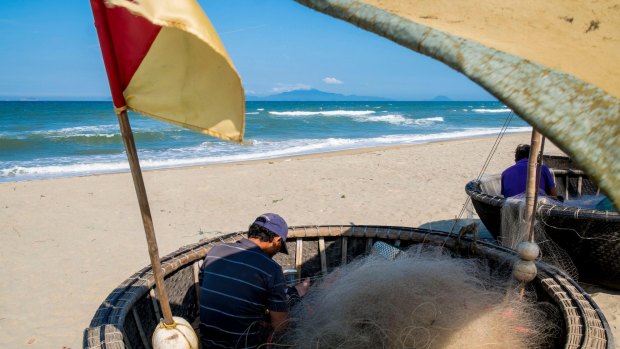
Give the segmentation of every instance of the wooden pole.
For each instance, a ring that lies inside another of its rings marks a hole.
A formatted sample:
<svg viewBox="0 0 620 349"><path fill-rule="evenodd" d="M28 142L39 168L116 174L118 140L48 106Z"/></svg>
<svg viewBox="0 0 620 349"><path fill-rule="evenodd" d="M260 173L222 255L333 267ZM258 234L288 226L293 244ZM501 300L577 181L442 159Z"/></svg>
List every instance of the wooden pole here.
<svg viewBox="0 0 620 349"><path fill-rule="evenodd" d="M528 167L526 187L525 206L525 221L524 232L530 242L534 242L534 224L536 204L538 192L537 173L537 162L541 141L541 134L534 129L532 132L530 151L528 161Z"/></svg>
<svg viewBox="0 0 620 349"><path fill-rule="evenodd" d="M122 136L128 159L139 204L148 246L148 250L154 276L160 304L166 326L174 324L168 297L164 283L164 279L159 256L157 243L147 196L132 131L128 118L127 111L124 110L117 114Z"/></svg>
<svg viewBox="0 0 620 349"><path fill-rule="evenodd" d="M123 89L120 80L119 70L107 16L107 10L103 0L91 0L91 5L104 62L121 131L122 137L126 151L140 208L148 246L148 250L165 324L170 325L174 324L167 294L164 283L162 270L149 206L133 136L126 109L126 102L122 93Z"/></svg>
<svg viewBox="0 0 620 349"><path fill-rule="evenodd" d="M534 202L533 206L535 210L536 209L539 196L539 192L540 184L542 169L543 155L544 153L545 137L541 135L541 139L540 144L539 151L537 155L536 172L536 178L535 185L536 189L534 195ZM529 241L534 243L534 231L536 216L535 211L531 216L529 236Z"/></svg>

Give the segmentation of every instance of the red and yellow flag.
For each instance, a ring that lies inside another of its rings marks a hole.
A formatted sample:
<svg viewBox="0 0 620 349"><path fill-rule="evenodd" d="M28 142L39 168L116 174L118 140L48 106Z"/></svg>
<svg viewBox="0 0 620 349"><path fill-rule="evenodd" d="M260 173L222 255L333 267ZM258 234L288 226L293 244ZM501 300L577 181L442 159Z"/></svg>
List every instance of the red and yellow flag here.
<svg viewBox="0 0 620 349"><path fill-rule="evenodd" d="M115 107L118 111L126 108L154 118L224 139L242 142L244 129L244 93L240 78L214 28L197 2L193 0L160 1L156 0L90 0Z"/></svg>

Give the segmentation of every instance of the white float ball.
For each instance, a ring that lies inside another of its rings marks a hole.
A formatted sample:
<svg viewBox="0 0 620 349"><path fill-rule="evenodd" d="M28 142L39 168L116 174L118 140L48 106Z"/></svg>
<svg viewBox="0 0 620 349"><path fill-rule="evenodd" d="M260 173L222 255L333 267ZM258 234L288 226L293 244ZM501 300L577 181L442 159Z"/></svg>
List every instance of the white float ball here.
<svg viewBox="0 0 620 349"><path fill-rule="evenodd" d="M518 281L525 282L529 282L533 280L537 274L537 267L533 261L528 261L520 260L515 263L513 270L513 275Z"/></svg>
<svg viewBox="0 0 620 349"><path fill-rule="evenodd" d="M537 259L539 255L540 251L539 247L536 243L527 241L523 241L518 244L516 249L521 259L528 261L533 261Z"/></svg>
<svg viewBox="0 0 620 349"><path fill-rule="evenodd" d="M164 324L163 319L157 326L152 337L152 345L153 349L198 349L198 339L196 334L189 322L182 318L177 316L173 317L174 325L168 326Z"/></svg>

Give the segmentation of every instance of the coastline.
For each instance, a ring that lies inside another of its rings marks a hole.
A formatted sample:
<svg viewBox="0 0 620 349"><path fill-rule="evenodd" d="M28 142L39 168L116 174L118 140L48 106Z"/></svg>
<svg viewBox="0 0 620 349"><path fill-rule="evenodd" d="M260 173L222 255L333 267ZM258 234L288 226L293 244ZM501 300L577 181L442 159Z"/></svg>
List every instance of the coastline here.
<svg viewBox="0 0 620 349"><path fill-rule="evenodd" d="M330 150L323 152L315 152L256 159L249 159L245 160L217 162L202 164L183 165L157 168L143 168L141 172L146 173L156 171L182 170L187 169L234 165L238 165L248 163L261 163L286 160L294 159L313 158L325 158L334 156L359 154L368 152L402 148L437 143L456 142L477 139L495 139L499 135L480 135L466 137L443 139L439 139L427 141L420 141L419 143L399 144L393 144L381 146L375 146L336 150ZM117 174L130 173L128 169L99 173L83 174L54 176L50 177L31 178L22 180L10 181L0 181L0 185L4 183L15 183L61 179L111 175ZM530 132L514 132L503 135L506 137L530 134Z"/></svg>
<svg viewBox="0 0 620 349"><path fill-rule="evenodd" d="M323 224L365 224L419 226L452 219L460 210L466 198L464 187L468 180L477 176L496 138L488 136L417 144L358 149L269 159L145 171L144 176L161 257L182 246L219 233L245 230L257 213L278 212L292 225ZM14 348L42 348L81 347L82 332L105 297L126 278L149 263L140 215L130 173L98 175L0 183L0 253L4 265L0 274L0 292L3 300L0 304L0 346ZM518 143L529 143L529 133L505 135L486 173L498 173L513 162L513 152ZM592 295L605 314L615 334L619 338L620 294L595 288ZM548 142L545 150L553 155L561 152Z"/></svg>

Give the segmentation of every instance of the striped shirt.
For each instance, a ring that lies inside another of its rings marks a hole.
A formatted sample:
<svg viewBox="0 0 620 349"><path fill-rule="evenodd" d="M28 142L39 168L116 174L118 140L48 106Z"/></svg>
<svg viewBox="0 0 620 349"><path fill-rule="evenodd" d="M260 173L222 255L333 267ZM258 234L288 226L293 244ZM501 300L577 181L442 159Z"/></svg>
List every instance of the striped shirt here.
<svg viewBox="0 0 620 349"><path fill-rule="evenodd" d="M266 315L266 310L281 312L288 312L285 281L281 267L270 257L261 250L258 245L247 239L241 239L235 243L216 245L206 256L201 273L200 310L200 322L201 340L203 348L253 348L263 343L265 339L262 324Z"/></svg>

